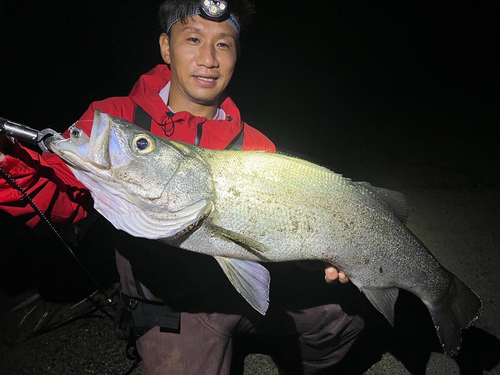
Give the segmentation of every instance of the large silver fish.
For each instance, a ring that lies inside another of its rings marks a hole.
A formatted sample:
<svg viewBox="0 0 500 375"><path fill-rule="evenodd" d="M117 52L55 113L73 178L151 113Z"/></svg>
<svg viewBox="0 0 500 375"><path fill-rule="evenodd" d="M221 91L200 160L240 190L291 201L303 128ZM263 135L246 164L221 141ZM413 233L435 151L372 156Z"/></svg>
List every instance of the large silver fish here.
<svg viewBox="0 0 500 375"><path fill-rule="evenodd" d="M96 111L90 138L77 128L71 128L69 139L54 139L48 146L69 165L77 178L91 190L96 209L117 228L139 237L160 240L181 248L214 256L233 285L255 309L264 315L268 307L270 277L267 270L259 263L315 259L330 263L341 269L369 300L392 324L394 320L394 305L400 289L407 290L419 297L429 309L445 352L450 355L458 353L461 341L461 331L477 319L482 304L477 295L455 276L440 265L423 244L405 226L406 204L401 194L364 183L356 183L327 169L299 159L272 153L209 150L155 136L127 121Z"/></svg>

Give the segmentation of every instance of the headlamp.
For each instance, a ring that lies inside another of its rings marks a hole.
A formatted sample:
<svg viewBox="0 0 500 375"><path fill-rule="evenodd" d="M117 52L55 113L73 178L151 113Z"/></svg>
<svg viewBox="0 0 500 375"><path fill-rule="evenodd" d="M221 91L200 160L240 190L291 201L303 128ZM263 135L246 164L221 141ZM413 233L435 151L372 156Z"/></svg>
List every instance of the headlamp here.
<svg viewBox="0 0 500 375"><path fill-rule="evenodd" d="M239 34L240 28L238 21L231 15L228 4L228 1L220 0L199 0L198 5L194 6L188 13L187 17L198 15L205 19L217 22L227 21L235 30L237 34ZM176 12L171 15L167 21L167 34L170 30L170 29L174 23L180 20L180 16L179 12Z"/></svg>
<svg viewBox="0 0 500 375"><path fill-rule="evenodd" d="M229 17L230 13L229 14L228 8L227 1L205 0L200 0L200 9L201 11L200 16L207 19L216 21L220 22L225 20Z"/></svg>

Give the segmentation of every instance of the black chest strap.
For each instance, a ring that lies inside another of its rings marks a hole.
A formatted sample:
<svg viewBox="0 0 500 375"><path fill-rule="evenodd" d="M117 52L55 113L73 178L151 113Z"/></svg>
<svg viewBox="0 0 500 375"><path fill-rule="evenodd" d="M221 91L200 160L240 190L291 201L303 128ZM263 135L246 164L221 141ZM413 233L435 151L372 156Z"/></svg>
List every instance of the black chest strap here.
<svg viewBox="0 0 500 375"><path fill-rule="evenodd" d="M241 151L242 149L243 142L244 136L244 128L242 128L240 132L237 135L228 145L225 149L228 150L232 150Z"/></svg>
<svg viewBox="0 0 500 375"><path fill-rule="evenodd" d="M151 124L152 118L143 108L136 104L134 116L133 123L142 128L148 131L151 131ZM228 145L225 149L228 150L242 150L243 141L244 137L244 128L243 127L239 133L236 136ZM197 127L197 133L195 141L195 145L198 146L200 144L203 131L203 123L199 123Z"/></svg>
<svg viewBox="0 0 500 375"><path fill-rule="evenodd" d="M151 131L151 122L152 118L143 108L136 104L135 109L133 123L148 131Z"/></svg>

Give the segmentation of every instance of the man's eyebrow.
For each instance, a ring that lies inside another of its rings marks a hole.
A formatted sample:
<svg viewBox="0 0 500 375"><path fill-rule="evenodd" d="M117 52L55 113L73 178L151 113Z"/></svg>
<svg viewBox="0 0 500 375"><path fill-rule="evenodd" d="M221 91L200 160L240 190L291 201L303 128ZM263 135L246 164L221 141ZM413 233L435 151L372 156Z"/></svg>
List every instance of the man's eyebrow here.
<svg viewBox="0 0 500 375"><path fill-rule="evenodd" d="M226 38L231 38L235 40L237 39L234 35L226 33L221 33L217 35L221 36L219 37Z"/></svg>
<svg viewBox="0 0 500 375"><path fill-rule="evenodd" d="M193 32L197 34L203 34L203 30L193 26L187 25L180 31L181 33L186 32ZM222 32L217 35L221 38L231 38L235 40L237 39L234 35L227 33Z"/></svg>
<svg viewBox="0 0 500 375"><path fill-rule="evenodd" d="M188 25L186 25L181 31L181 32L190 31L197 33L201 33L201 29Z"/></svg>

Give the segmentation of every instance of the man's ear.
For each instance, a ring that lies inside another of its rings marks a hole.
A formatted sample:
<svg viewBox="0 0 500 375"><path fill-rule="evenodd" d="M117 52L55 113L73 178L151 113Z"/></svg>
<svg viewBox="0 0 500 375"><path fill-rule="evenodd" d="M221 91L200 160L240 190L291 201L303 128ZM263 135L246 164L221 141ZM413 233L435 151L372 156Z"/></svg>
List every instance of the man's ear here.
<svg viewBox="0 0 500 375"><path fill-rule="evenodd" d="M169 42L169 38L166 33L162 33L159 39L160 51L162 58L166 64L170 64L170 53Z"/></svg>

